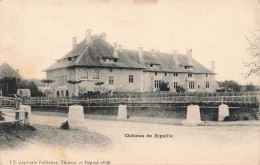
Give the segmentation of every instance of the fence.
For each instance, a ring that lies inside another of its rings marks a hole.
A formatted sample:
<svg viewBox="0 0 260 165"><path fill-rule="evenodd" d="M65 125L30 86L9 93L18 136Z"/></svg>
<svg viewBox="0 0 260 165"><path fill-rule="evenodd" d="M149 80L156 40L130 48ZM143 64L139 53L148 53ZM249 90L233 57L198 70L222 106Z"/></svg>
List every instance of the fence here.
<svg viewBox="0 0 260 165"><path fill-rule="evenodd" d="M19 107L19 105L22 100L18 98L2 97L0 97L0 124L5 123L18 123L26 125L30 125L31 108L28 106L23 105Z"/></svg>
<svg viewBox="0 0 260 165"><path fill-rule="evenodd" d="M135 104L182 104L197 103L203 104L214 103L218 104L222 103L231 104L235 104L247 106L249 105L258 106L260 101L257 98L257 93L196 93L186 94L164 93L159 93L156 92L152 93L122 93L115 95L104 97L95 98L91 97L87 98L53 98L41 97L23 98L23 104L34 106L67 106L75 104L78 104L86 106L110 106L117 105L121 103L130 104L134 105Z"/></svg>

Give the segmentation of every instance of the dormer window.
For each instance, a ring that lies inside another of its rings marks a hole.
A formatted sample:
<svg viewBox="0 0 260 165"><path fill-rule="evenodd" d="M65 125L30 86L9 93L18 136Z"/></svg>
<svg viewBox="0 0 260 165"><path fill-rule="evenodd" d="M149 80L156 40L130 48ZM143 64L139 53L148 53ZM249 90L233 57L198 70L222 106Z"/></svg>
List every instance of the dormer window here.
<svg viewBox="0 0 260 165"><path fill-rule="evenodd" d="M150 64L150 68L159 68L159 64Z"/></svg>
<svg viewBox="0 0 260 165"><path fill-rule="evenodd" d="M101 58L101 62L106 63L117 63L118 61L118 59L113 59Z"/></svg>
<svg viewBox="0 0 260 165"><path fill-rule="evenodd" d="M70 57L69 56L68 61L72 61L72 57Z"/></svg>
<svg viewBox="0 0 260 165"><path fill-rule="evenodd" d="M193 67L191 66L184 66L184 69L191 69Z"/></svg>

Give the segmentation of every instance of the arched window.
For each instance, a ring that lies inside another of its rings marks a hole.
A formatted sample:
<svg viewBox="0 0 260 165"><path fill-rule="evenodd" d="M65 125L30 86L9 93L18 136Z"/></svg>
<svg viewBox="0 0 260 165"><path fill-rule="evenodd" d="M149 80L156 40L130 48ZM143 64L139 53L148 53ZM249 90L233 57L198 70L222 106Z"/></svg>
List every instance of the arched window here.
<svg viewBox="0 0 260 165"><path fill-rule="evenodd" d="M62 89L61 93L61 97L64 97L64 93Z"/></svg>
<svg viewBox="0 0 260 165"><path fill-rule="evenodd" d="M67 89L66 92L66 98L69 98L69 93Z"/></svg>
<svg viewBox="0 0 260 165"><path fill-rule="evenodd" d="M57 91L56 94L57 97L60 97L59 91Z"/></svg>
<svg viewBox="0 0 260 165"><path fill-rule="evenodd" d="M93 79L99 79L99 70L97 69L95 69L93 75Z"/></svg>
<svg viewBox="0 0 260 165"><path fill-rule="evenodd" d="M86 79L88 79L88 72L87 68L84 68L83 71L84 71L81 78Z"/></svg>

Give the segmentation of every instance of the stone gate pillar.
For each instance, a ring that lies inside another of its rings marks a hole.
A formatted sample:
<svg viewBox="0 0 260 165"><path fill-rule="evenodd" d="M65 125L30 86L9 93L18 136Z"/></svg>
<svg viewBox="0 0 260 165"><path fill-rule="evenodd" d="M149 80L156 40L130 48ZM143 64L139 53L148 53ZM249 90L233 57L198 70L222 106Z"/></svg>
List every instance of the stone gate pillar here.
<svg viewBox="0 0 260 165"><path fill-rule="evenodd" d="M183 125L198 125L203 123L203 121L201 121L200 113L200 109L198 105L189 105L187 108L187 115L186 119L183 123Z"/></svg>

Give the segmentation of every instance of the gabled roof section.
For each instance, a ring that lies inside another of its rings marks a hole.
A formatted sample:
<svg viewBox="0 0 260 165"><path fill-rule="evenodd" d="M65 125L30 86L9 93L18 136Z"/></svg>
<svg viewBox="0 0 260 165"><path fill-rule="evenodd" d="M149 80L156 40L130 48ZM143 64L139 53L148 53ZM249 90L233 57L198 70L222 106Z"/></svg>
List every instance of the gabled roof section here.
<svg viewBox="0 0 260 165"><path fill-rule="evenodd" d="M9 65L7 63L3 63L0 67L0 78L8 77L20 79L22 78L20 74L16 71Z"/></svg>
<svg viewBox="0 0 260 165"><path fill-rule="evenodd" d="M173 54L156 52L153 55L151 52L145 51L143 53L143 60L141 60L139 56L139 52L135 50L124 50L124 53L137 62L147 67L144 71L148 71L167 72L179 72L196 73L200 73L215 74L210 70L205 67L198 62L196 60L192 59L192 69L184 69L183 65L184 66L191 66L188 62L187 56L183 54L178 54L177 59L178 57L178 63L175 62L177 61L173 61ZM159 68L155 68L149 67L149 64L159 64Z"/></svg>
<svg viewBox="0 0 260 165"><path fill-rule="evenodd" d="M62 58L45 70L45 71L62 68L73 67L81 66L84 67L106 67L121 68L142 69L146 68L142 65L136 62L132 59L130 58L126 55L118 51L118 58L113 55L114 50L113 46L105 41L100 37L95 35L96 36L92 36L92 38L89 44L86 44L86 40L85 39L78 44L76 48L71 51ZM101 62L100 58L111 59L118 59L118 62L112 63L105 63ZM70 59L71 61L68 60Z"/></svg>

